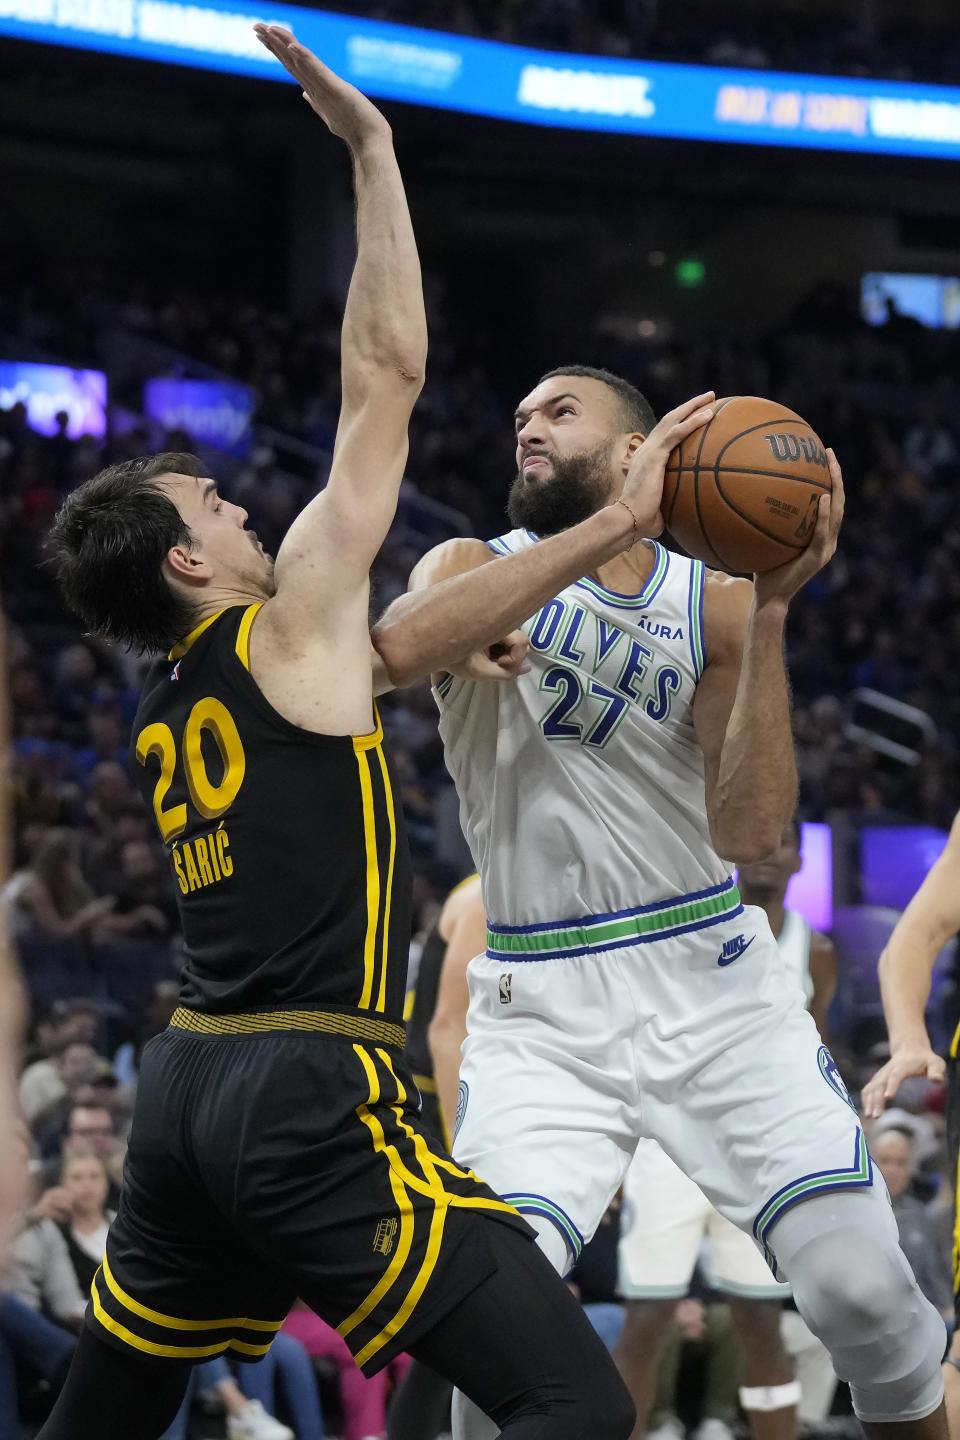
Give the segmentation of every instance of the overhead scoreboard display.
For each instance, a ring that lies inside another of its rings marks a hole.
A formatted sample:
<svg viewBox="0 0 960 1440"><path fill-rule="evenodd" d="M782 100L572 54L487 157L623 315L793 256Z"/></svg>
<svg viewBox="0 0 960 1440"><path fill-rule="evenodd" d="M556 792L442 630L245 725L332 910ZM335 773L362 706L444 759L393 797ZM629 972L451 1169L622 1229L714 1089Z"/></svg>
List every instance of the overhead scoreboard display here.
<svg viewBox="0 0 960 1440"><path fill-rule="evenodd" d="M561 54L281 4L265 6L242 0L208 0L196 5L167 0L0 0L0 35L280 81L291 79L253 37L251 26L256 19L288 25L339 72L373 96L534 124L665 137L960 159L960 88L910 83L755 71Z"/></svg>

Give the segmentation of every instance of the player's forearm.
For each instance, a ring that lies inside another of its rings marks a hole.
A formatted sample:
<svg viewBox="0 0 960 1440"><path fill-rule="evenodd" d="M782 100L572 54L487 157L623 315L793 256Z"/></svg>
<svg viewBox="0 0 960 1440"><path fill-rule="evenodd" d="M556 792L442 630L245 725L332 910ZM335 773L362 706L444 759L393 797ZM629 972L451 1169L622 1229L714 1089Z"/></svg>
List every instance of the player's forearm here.
<svg viewBox="0 0 960 1440"><path fill-rule="evenodd" d="M754 600L746 633L739 684L724 737L717 778L708 808L711 834L718 852L726 859L748 864L768 856L777 847L783 828L795 809L798 783L791 727L789 688L784 659L784 630L787 606L781 602L758 606Z"/></svg>
<svg viewBox="0 0 960 1440"><path fill-rule="evenodd" d="M902 915L880 957L878 969L883 1007L892 1051L928 1045L925 1015L936 956L960 926L960 911L955 890L956 870L948 853L934 866L920 890Z"/></svg>
<svg viewBox="0 0 960 1440"><path fill-rule="evenodd" d="M879 960L878 969L883 1005L892 1051L929 1047L925 1016L934 964L939 952L960 927L960 831L955 821L946 847L897 923Z"/></svg>
<svg viewBox="0 0 960 1440"><path fill-rule="evenodd" d="M428 1039L441 1111L448 1134L452 1143L458 1103L461 1050L466 1034L465 1025L435 1022L429 1027Z"/></svg>
<svg viewBox="0 0 960 1440"><path fill-rule="evenodd" d="M938 949L927 943L922 948L906 943L895 933L881 955L878 966L882 1002L892 1053L906 1049L925 1048L930 1045L925 1019L933 965Z"/></svg>
<svg viewBox="0 0 960 1440"><path fill-rule="evenodd" d="M394 684L404 686L434 671L441 670L499 640L522 624L561 589L630 546L633 539L633 521L626 507L615 505L604 508L581 524L513 555L496 559L424 589L409 593L394 600L370 634Z"/></svg>
<svg viewBox="0 0 960 1440"><path fill-rule="evenodd" d="M422 383L427 351L427 334L419 259L405 193L393 146L387 137L378 137L352 152L356 199L357 255L344 315L342 335L342 374L344 410L361 405L369 396L372 387L386 380L415 393Z"/></svg>

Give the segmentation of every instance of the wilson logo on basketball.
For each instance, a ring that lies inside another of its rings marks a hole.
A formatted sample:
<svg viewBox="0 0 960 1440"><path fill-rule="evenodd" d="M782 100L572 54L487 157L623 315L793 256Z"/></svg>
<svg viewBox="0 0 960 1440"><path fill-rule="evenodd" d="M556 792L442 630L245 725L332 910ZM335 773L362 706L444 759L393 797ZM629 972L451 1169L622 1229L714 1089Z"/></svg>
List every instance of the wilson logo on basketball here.
<svg viewBox="0 0 960 1440"><path fill-rule="evenodd" d="M782 462L794 462L802 460L826 468L828 464L826 453L818 441L812 437L803 436L787 433L777 433L764 435L775 460Z"/></svg>

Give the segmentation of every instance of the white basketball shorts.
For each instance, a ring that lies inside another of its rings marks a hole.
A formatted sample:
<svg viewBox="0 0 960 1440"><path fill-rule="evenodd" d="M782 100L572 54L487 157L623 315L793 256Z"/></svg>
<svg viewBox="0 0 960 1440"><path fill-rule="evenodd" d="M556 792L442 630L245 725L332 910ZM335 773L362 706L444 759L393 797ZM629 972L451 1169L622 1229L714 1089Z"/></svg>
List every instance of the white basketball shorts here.
<svg viewBox="0 0 960 1440"><path fill-rule="evenodd" d="M547 927L490 928L487 951L468 966L470 998L454 1153L522 1211L553 1227L564 1244L544 1245L556 1265L566 1267L575 1260L623 1180L640 1138L653 1138L724 1216L750 1234L775 1268L775 1223L788 1207L816 1193L872 1186L872 1165L855 1111L795 985L786 983L765 913L742 905L730 881L724 887L665 903L666 931L651 924L650 907L612 917L587 917ZM611 928L643 936L610 943Z"/></svg>

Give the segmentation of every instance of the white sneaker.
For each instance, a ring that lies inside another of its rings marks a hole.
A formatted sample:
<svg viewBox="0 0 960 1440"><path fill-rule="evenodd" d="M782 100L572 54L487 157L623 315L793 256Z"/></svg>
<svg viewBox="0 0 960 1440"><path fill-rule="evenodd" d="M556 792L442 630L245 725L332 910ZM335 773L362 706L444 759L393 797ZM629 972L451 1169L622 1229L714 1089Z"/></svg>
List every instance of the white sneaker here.
<svg viewBox="0 0 960 1440"><path fill-rule="evenodd" d="M239 1414L227 1418L227 1440L295 1440L294 1431L282 1424L266 1412L260 1401L250 1400Z"/></svg>
<svg viewBox="0 0 960 1440"><path fill-rule="evenodd" d="M702 1420L696 1430L694 1436L694 1440L734 1440L732 1428L725 1422L713 1416Z"/></svg>
<svg viewBox="0 0 960 1440"><path fill-rule="evenodd" d="M686 1428L676 1415L667 1415L657 1426L647 1432L646 1440L685 1440Z"/></svg>

